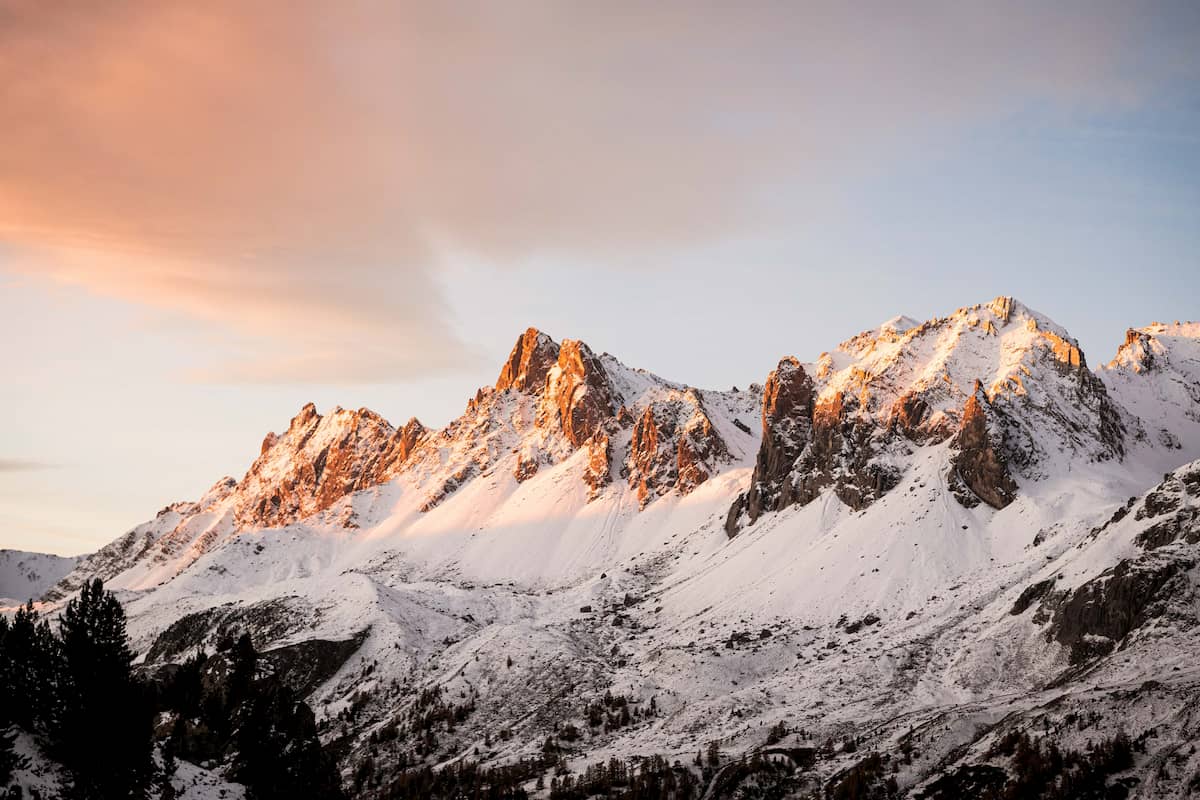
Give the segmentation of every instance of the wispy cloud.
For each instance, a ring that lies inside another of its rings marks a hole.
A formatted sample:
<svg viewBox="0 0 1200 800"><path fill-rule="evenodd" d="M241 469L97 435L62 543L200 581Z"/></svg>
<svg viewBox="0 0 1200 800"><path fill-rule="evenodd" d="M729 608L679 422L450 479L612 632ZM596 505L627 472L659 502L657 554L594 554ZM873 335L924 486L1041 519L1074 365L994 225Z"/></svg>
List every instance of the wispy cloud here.
<svg viewBox="0 0 1200 800"><path fill-rule="evenodd" d="M1167 71L1194 70L1194 58L1141 59L1161 9L1129 4L768 4L356 3L0 2L0 236L16 253L8 267L211 321L250 343L203 377L239 380L364 380L402 378L453 367L475 357L456 334L450 300L436 278L442 241L501 265L535 255L610 254L738 234L757 225L785 223L795 204L763 208L760 198L781 186L818 203L845 170L902 148L908 139L1041 102L1070 109L1134 101Z"/></svg>
<svg viewBox="0 0 1200 800"><path fill-rule="evenodd" d="M0 458L0 473L31 472L59 468L61 465L33 460Z"/></svg>

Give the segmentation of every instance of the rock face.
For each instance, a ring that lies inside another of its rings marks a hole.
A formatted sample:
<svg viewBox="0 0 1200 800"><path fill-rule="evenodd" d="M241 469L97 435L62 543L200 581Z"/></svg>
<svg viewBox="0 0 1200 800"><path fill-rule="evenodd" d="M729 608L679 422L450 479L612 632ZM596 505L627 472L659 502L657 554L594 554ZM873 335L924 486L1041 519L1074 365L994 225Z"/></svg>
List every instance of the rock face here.
<svg viewBox="0 0 1200 800"><path fill-rule="evenodd" d="M540 394L545 386L547 375L557 362L559 355L559 346L547 335L536 329L531 327L518 339L495 384L495 389L500 392L510 388L518 391Z"/></svg>
<svg viewBox="0 0 1200 800"><path fill-rule="evenodd" d="M584 479L590 490L589 499L595 499L603 489L611 483L611 466L612 458L610 437L606 434L597 432L588 442L588 459Z"/></svg>
<svg viewBox="0 0 1200 800"><path fill-rule="evenodd" d="M1003 454L993 445L986 412L987 400L978 384L964 405L960 428L952 443L955 452L951 459L951 473L947 481L959 502L968 507L974 507L981 500L994 508L1004 508L1015 498L1017 486L1009 473Z"/></svg>
<svg viewBox="0 0 1200 800"><path fill-rule="evenodd" d="M687 494L711 477L718 463L729 457L728 447L709 417L702 409L698 402L698 409L684 425L676 445L677 478L673 486L683 494Z"/></svg>
<svg viewBox="0 0 1200 800"><path fill-rule="evenodd" d="M1193 464L1188 467L1167 475L1161 483L1146 495L1134 514L1134 520L1150 523L1135 536L1135 543L1146 550L1156 550L1180 541L1189 545L1200 544L1200 465Z"/></svg>
<svg viewBox="0 0 1200 800"><path fill-rule="evenodd" d="M1049 622L1045 637L1068 648L1073 666L1104 655L1125 644L1126 639L1152 624L1166 627L1169 620L1188 628L1196 625L1195 569L1200 563L1200 462L1193 462L1167 474L1159 485L1119 509L1106 524L1092 531L1089 538L1124 533L1143 552L1125 559L1072 589L1040 591L1041 602L1035 621ZM1032 586L1021 597L1034 592Z"/></svg>
<svg viewBox="0 0 1200 800"><path fill-rule="evenodd" d="M547 467L554 467L584 451L582 479L592 500L613 483L615 470L636 489L642 506L673 489L686 495L733 458L705 405L704 393L630 368L608 355L598 355L584 342L568 339L558 343L540 330L529 328L517 340L493 388L480 389L464 414L432 437L434 445L424 450L425 461L413 469L450 472L450 478L429 490L422 511L432 510L474 475L489 474L499 459L512 459L507 468L519 483L531 480ZM727 413L747 399L737 391L710 393Z"/></svg>
<svg viewBox="0 0 1200 800"><path fill-rule="evenodd" d="M615 392L600 360L585 343L575 340L564 340L559 350L557 363L549 370L540 418L555 423L575 448L580 447L594 434L600 431L605 422L615 415L614 399Z"/></svg>
<svg viewBox="0 0 1200 800"><path fill-rule="evenodd" d="M1069 648L1071 664L1078 664L1110 652L1132 632L1167 613L1172 600L1191 594L1185 573L1195 567L1200 561L1193 552L1186 556L1165 557L1155 554L1124 560L1076 589L1047 603L1054 611L1047 637Z"/></svg>
<svg viewBox="0 0 1200 800"><path fill-rule="evenodd" d="M534 476L538 471L540 464L540 454L536 446L530 444L522 447L518 450L518 457L516 466L513 473L515 478L518 482L523 482Z"/></svg>
<svg viewBox="0 0 1200 800"><path fill-rule="evenodd" d="M647 405L633 425L627 469L630 485L636 489L639 502L643 507L650 501L672 489L686 495L709 478L719 462L729 457L728 447L705 411L701 393L689 388L677 397Z"/></svg>
<svg viewBox="0 0 1200 800"><path fill-rule="evenodd" d="M814 409L812 442L797 462L796 501L803 505L815 500L826 486L832 486L835 494L843 503L856 510L862 509L894 487L898 476L894 468L875 459L882 449L883 430L859 413L860 400L838 392L831 397L818 403Z"/></svg>
<svg viewBox="0 0 1200 800"><path fill-rule="evenodd" d="M751 524L766 511L777 511L795 502L797 498L791 478L794 465L813 439L814 393L813 383L798 360L787 356L769 375L764 386L762 413L762 440L746 501L746 508Z"/></svg>
<svg viewBox="0 0 1200 800"><path fill-rule="evenodd" d="M235 517L238 528L278 527L322 511L350 493L382 483L396 474L426 434L425 428L414 418L398 430L377 414L366 409L349 411L338 408L323 418L311 403L302 409L281 437L270 433L264 442L261 454L238 485Z"/></svg>
<svg viewBox="0 0 1200 800"><path fill-rule="evenodd" d="M886 432L859 413L860 401L838 390L817 400L813 381L798 360L789 356L769 375L763 390L762 441L748 492L736 499L726 520L726 533L732 536L738 530L743 512L751 525L765 512L778 511L794 504L804 505L817 498L824 489L831 486L836 496L853 509L864 508L895 485L896 471L875 459L878 451L876 439Z"/></svg>
<svg viewBox="0 0 1200 800"><path fill-rule="evenodd" d="M828 488L846 505L860 511L899 484L914 446L931 446L954 438L950 468L952 486L961 502L1002 508L1011 502L1017 490L1016 474L1035 481L1044 477L1059 452L1094 460L1120 459L1124 454L1124 424L1102 381L1089 369L1078 345L1063 329L1010 297L998 297L990 303L961 308L949 316L920 323L901 316L849 339L808 367L793 358L784 359L768 379L763 398L763 437L750 488L732 506L726 522L729 535L768 512L810 502Z"/></svg>
<svg viewBox="0 0 1200 800"><path fill-rule="evenodd" d="M642 416L638 418L633 427L631 442L630 459L632 467L630 479L632 484L637 487L639 503L644 506L658 486L673 483L677 476L674 460L670 451L660 447L659 438L670 438L674 433L673 423L664 420L665 424L661 429L654 416L653 406L647 406Z"/></svg>
<svg viewBox="0 0 1200 800"><path fill-rule="evenodd" d="M1126 338L1113 359L1099 370L1099 377L1112 396L1120 398L1125 423L1133 446L1151 446L1176 451L1185 450L1184 461L1200 457L1200 322L1177 322L1172 324L1157 323L1127 331Z"/></svg>
<svg viewBox="0 0 1200 800"><path fill-rule="evenodd" d="M1131 328L1127 330L1124 343L1118 348L1118 353L1111 364L1126 364L1128 368L1137 373L1153 371L1158 367L1157 343L1154 336L1145 330Z"/></svg>

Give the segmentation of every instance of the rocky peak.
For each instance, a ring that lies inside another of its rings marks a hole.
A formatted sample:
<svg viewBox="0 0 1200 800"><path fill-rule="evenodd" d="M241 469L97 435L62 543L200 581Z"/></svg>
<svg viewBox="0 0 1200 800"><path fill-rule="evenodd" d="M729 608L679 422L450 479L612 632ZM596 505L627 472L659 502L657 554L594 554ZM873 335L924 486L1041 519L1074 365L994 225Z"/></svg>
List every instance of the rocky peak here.
<svg viewBox="0 0 1200 800"><path fill-rule="evenodd" d="M314 403L308 401L291 421L288 428L289 432L309 425L320 420L321 418ZM269 436L275 436L272 432Z"/></svg>
<svg viewBox="0 0 1200 800"><path fill-rule="evenodd" d="M502 369L495 386L496 391L501 391L511 388L517 391L540 394L545 387L546 377L550 370L557 362L560 348L548 335L531 326L519 337Z"/></svg>
<svg viewBox="0 0 1200 800"><path fill-rule="evenodd" d="M558 463L581 449L586 451L583 479L595 499L612 481L615 466L637 492L642 506L671 490L689 493L731 459L729 449L704 405L704 393L625 366L608 354L598 355L582 341L567 339L558 344L535 328L520 336L497 382L495 395L483 393L469 410L469 416L450 425L451 439L480 436L495 443L493 448L472 447L474 467L485 471L497 453L514 454L513 475L520 483L534 478L542 465ZM529 421L532 398L532 429L525 427ZM509 396L505 391L511 388L521 393ZM629 437L616 435L628 430Z"/></svg>
<svg viewBox="0 0 1200 800"><path fill-rule="evenodd" d="M1120 347L1117 354L1109 364L1109 368L1116 368L1120 366L1127 365L1132 371L1140 373L1154 369L1156 365L1155 340L1153 336L1145 331L1131 328L1126 331L1125 341Z"/></svg>
<svg viewBox="0 0 1200 800"><path fill-rule="evenodd" d="M812 440L814 408L814 383L798 360L789 356L781 360L775 370L768 375L763 391L762 416L762 439L749 491L744 503L751 524L767 511L778 511L796 501L792 480L792 468Z"/></svg>
<svg viewBox="0 0 1200 800"><path fill-rule="evenodd" d="M1125 423L1135 444L1149 446L1161 452L1154 460L1164 467L1171 465L1182 449L1186 458L1200 458L1200 322L1176 322L1171 324L1157 323L1127 331L1125 339L1112 360L1100 369L1098 376L1125 414Z"/></svg>
<svg viewBox="0 0 1200 800"><path fill-rule="evenodd" d="M397 467L406 462L419 443L429 434L428 430L417 418L412 417L400 428L394 431L386 446L385 451L381 458L381 462Z"/></svg>
<svg viewBox="0 0 1200 800"><path fill-rule="evenodd" d="M871 398L862 392L852 394L837 388L821 390L820 381L814 381L797 359L788 356L768 377L763 394L763 436L749 490L734 501L726 522L726 532L732 537L744 521L753 523L762 513L781 510L793 504L805 505L818 497L826 487L831 487L838 498L854 509L864 508L896 484L896 470L878 458L886 441L886 428L875 423L867 412Z"/></svg>
<svg viewBox="0 0 1200 800"><path fill-rule="evenodd" d="M1200 336L1200 322L1177 322L1170 324L1156 322L1141 328L1131 328L1127 330L1125 340L1114 357L1103 369L1111 371L1126 371L1134 373L1142 373L1159 369L1171 361L1172 351L1176 351L1177 360L1187 362L1194 358Z"/></svg>
<svg viewBox="0 0 1200 800"><path fill-rule="evenodd" d="M988 304L989 310L1003 323L1007 323L1011 316L1014 306L1023 307L1010 296L999 296Z"/></svg>
<svg viewBox="0 0 1200 800"><path fill-rule="evenodd" d="M768 379L763 396L763 440L749 490L731 509L729 529L735 531L740 517L752 522L763 512L809 502L828 486L851 508L863 508L897 485L910 445L933 445L956 436L954 473L966 489L960 496L1000 507L1010 502L1016 489L1010 468L1032 479L1044 477L1058 451L1096 460L1123 456L1123 424L1102 383L1088 367L1081 349L1064 329L1011 297L1004 296L923 322L899 317L848 339L807 369L794 358L784 359Z"/></svg>
<svg viewBox="0 0 1200 800"><path fill-rule="evenodd" d="M811 420L813 383L798 360L794 357L788 356L781 360L774 371L768 375L763 391L762 420L764 432L796 417L797 412Z"/></svg>
<svg viewBox="0 0 1200 800"><path fill-rule="evenodd" d="M199 509L208 509L220 503L235 492L238 486L237 480L231 476L226 476L219 480L211 487L210 487L196 504Z"/></svg>
<svg viewBox="0 0 1200 800"><path fill-rule="evenodd" d="M238 486L235 519L238 528L278 527L322 511L350 493L382 483L395 475L428 431L414 418L398 430L377 414L367 409L352 411L337 408L326 416L319 415L311 402L302 408L281 437L271 433L264 441L262 451Z"/></svg>
<svg viewBox="0 0 1200 800"><path fill-rule="evenodd" d="M557 363L547 372L546 390L543 398L540 419L555 423L573 446L580 447L616 413L614 400L617 396L601 361L583 341L564 339L558 351Z"/></svg>
<svg viewBox="0 0 1200 800"><path fill-rule="evenodd" d="M712 475L718 463L729 458L728 446L715 427L705 408L701 392L690 388L681 391L677 390L660 400L648 403L633 424L627 468L630 485L636 489L640 505L644 507L650 501L673 489L687 495Z"/></svg>

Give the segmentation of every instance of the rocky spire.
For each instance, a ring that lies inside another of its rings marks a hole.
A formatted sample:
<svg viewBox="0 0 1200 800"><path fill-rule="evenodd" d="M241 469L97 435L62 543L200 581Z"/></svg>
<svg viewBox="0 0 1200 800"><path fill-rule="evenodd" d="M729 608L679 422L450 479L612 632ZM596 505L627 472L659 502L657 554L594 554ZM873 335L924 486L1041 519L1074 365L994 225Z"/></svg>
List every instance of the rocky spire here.
<svg viewBox="0 0 1200 800"><path fill-rule="evenodd" d="M633 421L627 463L629 484L637 490L640 505L644 507L647 503L671 490L686 495L708 479L729 456L728 446L714 425L705 407L703 393L689 387L666 398L646 405L642 413Z"/></svg>
<svg viewBox="0 0 1200 800"><path fill-rule="evenodd" d="M789 479L793 465L811 441L814 409L813 382L795 357L786 357L780 361L776 369L770 373L764 386L762 414L763 437L756 463L747 505L747 510L752 523L764 512L782 509L795 500Z"/></svg>
<svg viewBox="0 0 1200 800"><path fill-rule="evenodd" d="M955 452L951 460L951 472L947 481L959 502L968 507L976 506L980 500L995 508L1003 508L1014 500L1017 487L1009 472L1002 451L992 443L987 414L988 401L979 381L975 381L973 390L964 405L959 429L951 444Z"/></svg>
<svg viewBox="0 0 1200 800"><path fill-rule="evenodd" d="M559 356L559 347L549 336L535 328L530 327L519 337L502 369L495 386L497 392L511 388L517 391L539 394L543 391L548 372L555 364Z"/></svg>
<svg viewBox="0 0 1200 800"><path fill-rule="evenodd" d="M600 360L585 343L575 340L564 340L559 348L557 362L548 375L542 418L555 420L567 438L575 447L581 446L594 434L600 431L604 423L615 416L614 400L616 394Z"/></svg>
<svg viewBox="0 0 1200 800"><path fill-rule="evenodd" d="M727 520L726 531L731 536L737 532L738 519L745 512L751 524L765 512L780 510L796 501L792 473L797 460L812 441L814 402L813 381L796 358L790 356L783 358L768 376L764 386L762 410L762 439L749 490L735 500Z"/></svg>

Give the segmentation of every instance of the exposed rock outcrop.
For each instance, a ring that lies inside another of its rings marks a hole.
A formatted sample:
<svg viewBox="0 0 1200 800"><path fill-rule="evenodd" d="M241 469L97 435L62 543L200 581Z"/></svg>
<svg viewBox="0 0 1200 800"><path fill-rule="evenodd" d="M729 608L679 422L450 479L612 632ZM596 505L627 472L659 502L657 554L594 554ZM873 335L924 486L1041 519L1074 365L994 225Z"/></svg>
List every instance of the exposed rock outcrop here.
<svg viewBox="0 0 1200 800"><path fill-rule="evenodd" d="M382 483L396 475L428 431L414 418L399 430L370 410L349 411L338 408L323 418L311 403L301 409L282 436L271 434L264 440L262 452L238 486L235 519L238 528L282 526L326 509L348 494Z"/></svg>
<svg viewBox="0 0 1200 800"><path fill-rule="evenodd" d="M1121 561L1072 589L1043 591L1040 607L1034 621L1049 621L1046 637L1069 648L1071 664L1084 663L1122 646L1130 635L1148 626L1192 628L1197 624L1195 569L1200 562L1200 462L1194 462L1164 476L1162 483L1120 508L1106 524L1092 531L1092 538L1104 534L1120 541L1129 538L1144 551ZM1056 582L1048 579L1037 586Z"/></svg>
<svg viewBox="0 0 1200 800"><path fill-rule="evenodd" d="M728 448L724 440L717 431L710 418L700 406L684 426L677 442L677 478L674 486L682 494L686 495L711 477L717 462L728 458L729 454Z"/></svg>
<svg viewBox="0 0 1200 800"><path fill-rule="evenodd" d="M517 449L517 463L514 470L514 477L519 482L524 482L536 474L540 465L540 454L536 446L529 444Z"/></svg>
<svg viewBox="0 0 1200 800"><path fill-rule="evenodd" d="M751 524L765 512L780 510L795 501L792 478L792 468L812 439L814 406L813 383L798 360L788 356L780 361L776 369L770 373L764 386L762 413L762 439L749 491L743 502Z"/></svg>
<svg viewBox="0 0 1200 800"><path fill-rule="evenodd" d="M1054 610L1047 636L1070 649L1070 662L1077 664L1112 651L1132 632L1168 612L1172 600L1190 596L1189 584L1184 573L1196 566L1200 561L1194 554L1185 555L1152 553L1135 559L1125 559L1095 578L1062 596L1055 596L1047 601Z"/></svg>
<svg viewBox="0 0 1200 800"><path fill-rule="evenodd" d="M837 390L818 400L814 383L797 359L790 357L783 359L765 382L763 400L763 437L747 495L736 500L727 519L726 530L729 535L736 533L739 515L744 511L751 524L764 513L810 502L829 486L845 504L856 509L865 507L894 486L898 476L894 469L876 459L878 438L887 432L859 412L859 401Z"/></svg>
<svg viewBox="0 0 1200 800"><path fill-rule="evenodd" d="M832 397L818 402L813 412L812 441L796 464L795 500L803 506L817 498L824 488L832 486L834 493L843 503L856 510L866 507L895 486L898 479L898 471L876 458L885 435L883 430L859 411L860 400L837 391Z"/></svg>
<svg viewBox="0 0 1200 800"><path fill-rule="evenodd" d="M603 424L615 414L614 402L615 392L600 360L585 343L575 340L564 340L559 349L557 363L549 370L540 418L555 423L576 449L602 428Z"/></svg>
<svg viewBox="0 0 1200 800"><path fill-rule="evenodd" d="M999 509L1012 502L1019 475L1033 481L1046 477L1060 452L1096 461L1123 457L1125 425L1103 382L1091 371L1077 342L1058 326L1010 297L999 297L989 303L961 308L950 315L920 323L901 316L842 342L834 353L823 353L810 369L791 358L783 360L768 380L764 395L762 445L748 491L730 509L727 530L732 535L742 521L753 522L766 512L808 503L828 489L853 510L869 506L898 484L914 446L929 446L954 438L949 481L959 499L970 506L981 501ZM979 376L987 376L991 384L980 387Z"/></svg>
<svg viewBox="0 0 1200 800"><path fill-rule="evenodd" d="M585 483L590 487L589 499L595 499L605 487L611 483L611 463L612 459L610 437L604 433L597 433L587 442L588 454L588 459L584 477Z"/></svg>
<svg viewBox="0 0 1200 800"><path fill-rule="evenodd" d="M705 411L700 393L689 388L677 398L647 405L633 426L628 464L629 482L637 490L639 502L642 506L672 489L686 495L710 477L719 461L728 458L728 448Z"/></svg>
<svg viewBox="0 0 1200 800"><path fill-rule="evenodd" d="M966 507L974 507L981 500L994 508L1004 508L1015 498L1017 486L1010 474L1001 449L993 443L986 410L988 402L978 381L963 407L960 427L952 443L951 472L948 483L957 500Z"/></svg>
<svg viewBox="0 0 1200 800"><path fill-rule="evenodd" d="M1162 482L1145 496L1134 514L1134 520L1150 522L1135 538L1135 543L1147 550L1155 550L1179 541L1191 545L1200 544L1200 464L1193 463L1174 473L1167 474Z"/></svg>
<svg viewBox="0 0 1200 800"><path fill-rule="evenodd" d="M548 335L531 326L518 339L495 384L495 390L500 391L508 389L538 394L544 390L548 373L558 361L560 348Z"/></svg>
<svg viewBox="0 0 1200 800"><path fill-rule="evenodd" d="M1169 451L1183 451L1181 460L1191 460L1200 457L1200 322L1176 322L1171 324L1157 323L1128 331L1114 358L1100 369L1098 376L1113 397L1120 397L1119 409L1131 446L1144 445Z"/></svg>
<svg viewBox="0 0 1200 800"><path fill-rule="evenodd" d="M659 444L660 433L666 439L674 434L674 421L664 420L662 428L655 422L653 406L647 406L635 423L633 428L630 449L631 474L630 481L637 489L639 502L643 507L658 487L673 483L677 476L674 462L669 451L664 451Z"/></svg>

